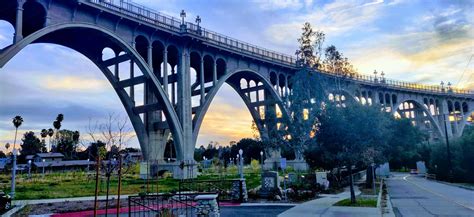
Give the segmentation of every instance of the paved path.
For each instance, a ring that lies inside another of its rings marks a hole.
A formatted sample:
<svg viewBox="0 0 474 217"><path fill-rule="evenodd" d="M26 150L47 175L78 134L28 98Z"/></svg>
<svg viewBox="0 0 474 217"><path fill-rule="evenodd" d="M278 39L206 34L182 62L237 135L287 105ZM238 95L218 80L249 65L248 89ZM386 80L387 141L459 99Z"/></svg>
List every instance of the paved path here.
<svg viewBox="0 0 474 217"><path fill-rule="evenodd" d="M338 194L334 195L329 194L323 195L319 195L323 197L321 198L310 201L304 203L296 206L282 213L277 217L305 217L326 216L330 217L337 216L371 217L380 216L379 209L375 208L369 208L347 207L331 206L335 203L339 201L350 197L350 193L347 187L343 193ZM361 194L356 187L356 195Z"/></svg>
<svg viewBox="0 0 474 217"><path fill-rule="evenodd" d="M410 217L441 216L474 216L474 191L469 190L424 179L424 178L413 176L407 174L395 173L393 178L387 179L388 189L396 216Z"/></svg>

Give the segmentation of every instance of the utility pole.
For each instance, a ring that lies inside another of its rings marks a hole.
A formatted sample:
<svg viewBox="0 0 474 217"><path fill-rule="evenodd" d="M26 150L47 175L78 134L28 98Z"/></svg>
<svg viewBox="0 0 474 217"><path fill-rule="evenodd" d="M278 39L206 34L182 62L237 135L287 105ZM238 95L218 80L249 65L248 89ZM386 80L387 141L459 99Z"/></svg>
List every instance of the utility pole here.
<svg viewBox="0 0 474 217"><path fill-rule="evenodd" d="M446 120L446 114L443 114L444 124L445 137L446 141L447 151L448 164L449 176L449 182L452 182L452 169L451 156L449 140L448 135Z"/></svg>

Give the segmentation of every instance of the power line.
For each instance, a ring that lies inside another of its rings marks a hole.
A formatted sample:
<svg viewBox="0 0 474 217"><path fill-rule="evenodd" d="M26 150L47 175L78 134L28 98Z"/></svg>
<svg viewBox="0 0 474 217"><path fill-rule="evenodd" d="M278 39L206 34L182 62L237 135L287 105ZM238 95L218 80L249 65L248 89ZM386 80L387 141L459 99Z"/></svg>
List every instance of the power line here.
<svg viewBox="0 0 474 217"><path fill-rule="evenodd" d="M474 55L472 53L470 57L470 58L467 64L460 77L456 85L457 86L458 86L464 75L469 66L470 63ZM472 73L468 80L469 81L472 76Z"/></svg>

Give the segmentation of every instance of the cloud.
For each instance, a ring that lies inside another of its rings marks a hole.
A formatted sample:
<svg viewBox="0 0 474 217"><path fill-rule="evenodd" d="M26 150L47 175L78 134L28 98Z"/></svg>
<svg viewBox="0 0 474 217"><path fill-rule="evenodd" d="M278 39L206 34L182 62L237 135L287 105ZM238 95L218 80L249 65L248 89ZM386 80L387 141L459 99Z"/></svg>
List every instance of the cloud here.
<svg viewBox="0 0 474 217"><path fill-rule="evenodd" d="M224 85L214 99L208 111L205 116L201 127L196 145L198 146L207 144L211 141L217 141L221 144L225 145L230 141L237 141L243 138L250 138L254 135L251 129L252 119L250 113L238 94L227 85ZM230 101L229 99L234 99Z"/></svg>
<svg viewBox="0 0 474 217"><path fill-rule="evenodd" d="M103 92L105 88L110 88L110 84L103 79L87 78L76 76L66 76L60 77L54 76L48 76L43 78L40 83L42 87L49 90L62 91L75 91L98 92Z"/></svg>
<svg viewBox="0 0 474 217"><path fill-rule="evenodd" d="M309 6L312 2L312 1L292 0L254 0L253 3L257 4L260 9L265 11L266 10L284 10L282 9L296 10L300 9L305 6Z"/></svg>

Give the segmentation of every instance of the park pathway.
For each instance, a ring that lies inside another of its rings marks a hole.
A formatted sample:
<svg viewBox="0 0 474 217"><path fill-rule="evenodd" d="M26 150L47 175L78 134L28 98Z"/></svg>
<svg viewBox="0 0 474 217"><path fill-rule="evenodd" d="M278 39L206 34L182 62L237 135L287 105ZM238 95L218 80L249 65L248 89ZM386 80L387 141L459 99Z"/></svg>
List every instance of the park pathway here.
<svg viewBox="0 0 474 217"><path fill-rule="evenodd" d="M341 200L346 199L350 197L350 192L347 187L344 192L337 194L321 194L322 198L315 199L298 205L278 215L278 217L304 217L327 216L329 217L338 216L371 217L380 216L378 208L368 208L346 207L334 206L332 205ZM360 194L360 192L356 186L356 195Z"/></svg>
<svg viewBox="0 0 474 217"><path fill-rule="evenodd" d="M413 176L406 174L394 173L394 177L388 179L387 183L389 192L396 216L411 217L452 216L474 216L474 191L469 190L425 179L421 177Z"/></svg>

